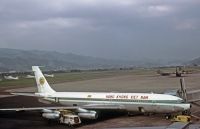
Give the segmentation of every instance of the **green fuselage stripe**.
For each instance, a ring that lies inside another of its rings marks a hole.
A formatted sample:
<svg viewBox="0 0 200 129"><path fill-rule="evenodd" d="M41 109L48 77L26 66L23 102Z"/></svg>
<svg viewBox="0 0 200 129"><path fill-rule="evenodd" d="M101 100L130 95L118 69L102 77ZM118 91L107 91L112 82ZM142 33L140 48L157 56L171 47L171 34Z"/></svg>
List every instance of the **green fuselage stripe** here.
<svg viewBox="0 0 200 129"><path fill-rule="evenodd" d="M183 101L177 100L142 100L126 99L101 99L97 98L99 99L95 98L45 98L50 100L53 101L61 102L64 101L77 101L82 102L86 101L88 102L92 101L101 102L106 102L104 101L109 102L126 102L124 103L129 102L129 103L132 102L147 103L165 103L174 104L178 104L183 103Z"/></svg>

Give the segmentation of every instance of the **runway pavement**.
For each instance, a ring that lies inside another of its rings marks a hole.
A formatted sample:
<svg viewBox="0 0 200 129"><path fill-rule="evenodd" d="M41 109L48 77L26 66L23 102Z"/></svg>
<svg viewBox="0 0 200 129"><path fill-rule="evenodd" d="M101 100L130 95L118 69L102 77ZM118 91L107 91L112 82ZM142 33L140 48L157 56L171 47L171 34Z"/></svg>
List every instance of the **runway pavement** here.
<svg viewBox="0 0 200 129"><path fill-rule="evenodd" d="M104 92L162 92L168 90L176 89L180 88L179 79L181 78L171 77L167 77L155 75L129 75L125 76L122 76L106 78L89 80L56 84L52 85L56 91L83 91ZM159 126L165 126L171 123L169 120L165 120L164 116L157 115L149 116L140 116L128 117L124 114L119 115L115 114L108 114L99 120L93 121L87 121L80 126L75 128L85 129L90 128L90 129L97 128L109 128L122 127ZM54 122L49 125L47 121L42 118L39 113L32 112L28 113L26 112L14 113L0 113L0 128L5 129L24 129L28 127L30 129L41 129L39 128L47 129L51 129L55 128L58 129L69 128L63 125L60 125ZM0 99L0 108L20 107L24 107L29 106L29 107L40 106L50 106L45 104L39 103L36 98L28 97L16 96L4 95L4 93ZM188 90L199 89L200 85L200 74L193 74L185 76L185 79ZM32 92L37 91L35 87L27 87L29 88L24 88L5 90L8 92Z"/></svg>
<svg viewBox="0 0 200 129"><path fill-rule="evenodd" d="M158 93L163 92L167 90L179 89L180 87L180 78L173 76L160 76L156 74L152 74L154 75L130 75L113 77L97 79L88 80L71 82L56 84L49 84L57 91L82 91L101 92L156 92ZM186 86L189 90L193 90L200 89L200 74L188 74L183 78L185 78ZM28 87L26 88L22 88L6 90L9 92L33 92L37 91L36 87Z"/></svg>

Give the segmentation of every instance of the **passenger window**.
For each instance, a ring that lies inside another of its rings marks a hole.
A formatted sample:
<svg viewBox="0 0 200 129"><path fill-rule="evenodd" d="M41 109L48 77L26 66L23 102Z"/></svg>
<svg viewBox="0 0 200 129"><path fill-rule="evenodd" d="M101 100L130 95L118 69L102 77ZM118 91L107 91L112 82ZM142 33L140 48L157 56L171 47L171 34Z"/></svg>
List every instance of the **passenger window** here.
<svg viewBox="0 0 200 129"><path fill-rule="evenodd" d="M73 106L77 106L77 104L73 104Z"/></svg>

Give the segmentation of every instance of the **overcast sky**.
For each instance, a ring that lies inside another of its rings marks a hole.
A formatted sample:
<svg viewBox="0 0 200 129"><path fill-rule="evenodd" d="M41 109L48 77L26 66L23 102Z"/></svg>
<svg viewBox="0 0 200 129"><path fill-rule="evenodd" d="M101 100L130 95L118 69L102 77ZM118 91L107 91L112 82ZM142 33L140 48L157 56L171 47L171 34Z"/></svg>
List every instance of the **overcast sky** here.
<svg viewBox="0 0 200 129"><path fill-rule="evenodd" d="M0 0L0 48L13 48L29 50L31 49L50 50L67 53L72 53L90 56L117 59L135 60L136 59L185 59L199 57L200 55L200 0Z"/></svg>

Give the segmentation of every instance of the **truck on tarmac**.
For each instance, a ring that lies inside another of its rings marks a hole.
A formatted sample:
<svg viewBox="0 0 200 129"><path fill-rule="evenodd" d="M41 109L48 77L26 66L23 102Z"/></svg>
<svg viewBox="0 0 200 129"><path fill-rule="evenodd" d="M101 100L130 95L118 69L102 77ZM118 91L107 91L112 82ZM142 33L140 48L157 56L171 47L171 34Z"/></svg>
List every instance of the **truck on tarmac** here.
<svg viewBox="0 0 200 129"><path fill-rule="evenodd" d="M176 115L178 116L174 116L171 120L171 121L176 122L191 122L191 116L183 115Z"/></svg>
<svg viewBox="0 0 200 129"><path fill-rule="evenodd" d="M64 124L66 124L70 126L77 125L81 124L81 121L79 116L78 115L70 114L61 114L60 118L59 119L59 123Z"/></svg>

